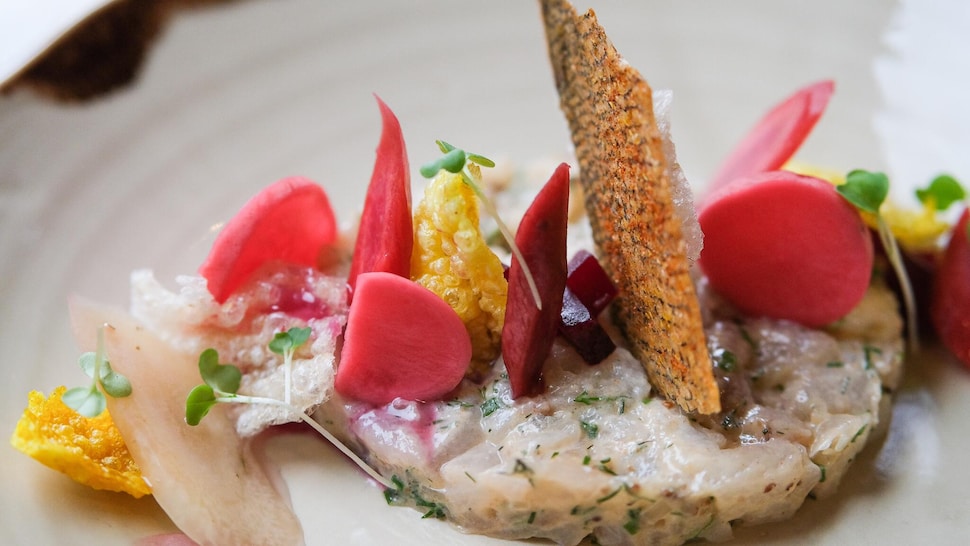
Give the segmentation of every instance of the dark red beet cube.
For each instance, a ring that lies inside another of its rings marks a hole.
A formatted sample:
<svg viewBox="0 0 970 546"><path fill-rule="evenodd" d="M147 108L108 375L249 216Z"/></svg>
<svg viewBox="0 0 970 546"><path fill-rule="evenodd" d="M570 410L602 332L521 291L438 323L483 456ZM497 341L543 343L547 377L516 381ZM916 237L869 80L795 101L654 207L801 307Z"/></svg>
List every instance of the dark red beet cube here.
<svg viewBox="0 0 970 546"><path fill-rule="evenodd" d="M594 365L600 363L617 348L609 335L599 323L595 316L592 316L589 310L567 286L564 292L559 332L576 350L587 364Z"/></svg>
<svg viewBox="0 0 970 546"><path fill-rule="evenodd" d="M617 289L596 258L589 251L579 250L567 265L568 276L566 281L567 287L589 311L593 317L597 317L617 295Z"/></svg>

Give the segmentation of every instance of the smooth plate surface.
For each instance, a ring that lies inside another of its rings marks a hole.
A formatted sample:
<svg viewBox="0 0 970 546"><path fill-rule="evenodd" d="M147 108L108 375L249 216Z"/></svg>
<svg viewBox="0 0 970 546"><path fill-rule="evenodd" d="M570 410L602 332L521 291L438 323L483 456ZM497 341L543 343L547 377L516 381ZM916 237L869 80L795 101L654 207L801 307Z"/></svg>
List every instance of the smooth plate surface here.
<svg viewBox="0 0 970 546"><path fill-rule="evenodd" d="M3 376L0 428L8 438L31 390L82 382L68 328L66 299L72 292L126 306L129 270L150 266L169 286L177 273L194 272L212 242L211 226L225 220L259 188L283 176L300 173L326 186L342 223L350 225L359 211L380 129L373 92L394 108L403 125L413 168L437 154L432 139L441 138L498 159L519 163L568 150L569 137L557 103L536 4L518 0L460 4L445 1L324 3L311 0L250 0L182 13L159 41L137 86L85 105L59 106L24 93L0 98L0 363ZM965 33L967 10L957 2L822 1L782 6L772 2L620 2L588 0L620 51L657 87L675 90L674 135L686 174L699 186L742 133L771 104L803 84L830 76L837 81L836 96L799 158L840 170L862 167L900 173L899 186L917 185L944 167L967 180L967 107L951 89L966 89L966 60L938 53ZM932 349L912 358L887 437L864 452L835 498L807 504L789 523L737 530L738 544L959 543L970 533L966 417L970 412L970 375L946 355ZM440 522L421 520L418 511L386 507L382 495L321 441L289 436L274 443L270 454L282 465L309 544L498 544L503 542L462 534ZM0 448L0 544L130 544L143 536L175 530L153 500L87 490L7 447Z"/></svg>

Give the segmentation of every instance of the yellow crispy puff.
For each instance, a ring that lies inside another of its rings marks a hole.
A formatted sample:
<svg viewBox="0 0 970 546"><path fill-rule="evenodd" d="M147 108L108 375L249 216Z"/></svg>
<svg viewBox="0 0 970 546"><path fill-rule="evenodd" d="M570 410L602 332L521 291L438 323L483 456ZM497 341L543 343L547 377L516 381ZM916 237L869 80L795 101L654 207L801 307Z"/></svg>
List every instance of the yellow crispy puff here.
<svg viewBox="0 0 970 546"><path fill-rule="evenodd" d="M453 308L462 319L471 338L474 361L478 363L489 362L498 356L507 298L507 283L501 262L486 244L479 227L479 202L473 191L459 175L442 171L428 186L414 216L415 236L411 270L412 279L437 294Z"/></svg>
<svg viewBox="0 0 970 546"><path fill-rule="evenodd" d="M64 404L61 398L66 389L62 386L55 389L46 401L42 392L30 391L28 405L17 425L11 440L12 446L47 466L64 473L78 482L96 489L125 492L137 498L151 493L150 488L143 478L140 469L132 459L123 439L107 411L94 418L84 417Z"/></svg>

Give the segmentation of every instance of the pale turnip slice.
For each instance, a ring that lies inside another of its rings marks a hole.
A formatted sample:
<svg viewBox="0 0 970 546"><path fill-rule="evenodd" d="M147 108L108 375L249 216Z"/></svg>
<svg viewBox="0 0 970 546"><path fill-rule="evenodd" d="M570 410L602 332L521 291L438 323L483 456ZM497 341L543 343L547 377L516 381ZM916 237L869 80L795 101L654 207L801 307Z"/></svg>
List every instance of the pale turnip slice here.
<svg viewBox="0 0 970 546"><path fill-rule="evenodd" d="M100 305L81 299L73 299L70 306L73 332L83 350L94 350L97 328L104 326L105 350L114 370L128 377L132 385L132 394L125 398L108 398L108 408L132 455L152 489L153 496L179 529L200 545L233 544L293 545L303 543L302 528L291 507L287 495L276 488L280 478L262 465L251 443L241 440L223 407L215 407L201 424L192 428L184 421L186 396L193 387L201 382L197 365L198 356L179 352L160 340L122 310Z"/></svg>

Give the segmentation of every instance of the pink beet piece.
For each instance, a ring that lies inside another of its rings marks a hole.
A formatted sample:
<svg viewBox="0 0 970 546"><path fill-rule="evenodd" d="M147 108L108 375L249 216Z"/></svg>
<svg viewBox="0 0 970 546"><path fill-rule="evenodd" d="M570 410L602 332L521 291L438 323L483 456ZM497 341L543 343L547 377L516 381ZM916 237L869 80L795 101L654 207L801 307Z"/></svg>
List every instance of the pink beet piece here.
<svg viewBox="0 0 970 546"><path fill-rule="evenodd" d="M383 124L381 138L376 151L376 159L361 218L348 280L351 300L358 274L371 271L383 271L409 278L411 256L413 244L409 164L401 127L397 118L387 105L377 96Z"/></svg>
<svg viewBox="0 0 970 546"><path fill-rule="evenodd" d="M567 264L568 275L566 283L567 287L585 306L595 319L615 298L617 294L617 288L599 262L591 253L585 250L579 250Z"/></svg>
<svg viewBox="0 0 970 546"><path fill-rule="evenodd" d="M471 360L471 341L462 321L452 308L434 293L404 277L386 272L369 272L358 275L356 293L350 309L334 387L343 396L376 405L384 405L398 398L421 401L438 400L458 386Z"/></svg>
<svg viewBox="0 0 970 546"><path fill-rule="evenodd" d="M515 241L528 265L536 282L542 304L541 310L537 307L520 263L513 258L509 271L509 282L505 321L502 334L502 351L514 398L537 394L542 391L542 367L551 349L560 320L567 273L566 265L566 236L569 183L569 167L564 163L558 167L524 214L517 231Z"/></svg>
<svg viewBox="0 0 970 546"><path fill-rule="evenodd" d="M757 173L780 169L795 153L807 137L824 111L834 90L834 81L824 80L809 85L800 89L777 105L760 119L728 156L710 182L709 192L713 192L738 178Z"/></svg>
<svg viewBox="0 0 970 546"><path fill-rule="evenodd" d="M970 242L967 231L970 212L965 210L957 223L950 241L936 271L930 308L933 325L941 341L965 366L970 367L970 300Z"/></svg>
<svg viewBox="0 0 970 546"><path fill-rule="evenodd" d="M327 195L320 186L305 178L289 177L275 182L251 198L226 225L217 237L199 272L207 281L208 288L217 302L222 303L250 278L253 272L266 262L274 260L315 267L321 250L335 241L337 231L335 218Z"/></svg>
<svg viewBox="0 0 970 546"><path fill-rule="evenodd" d="M840 196L833 185L823 180L783 171L775 171L740 178L712 196L699 214L699 222L705 237L699 263L714 289L741 310L750 315L792 320L811 327L822 326L842 317L860 301L869 284L873 262L873 246L870 234L855 208Z"/></svg>

